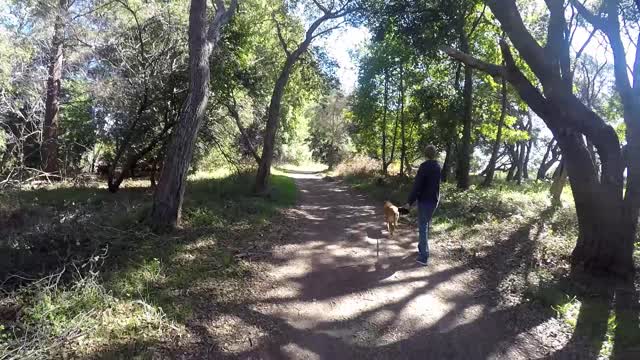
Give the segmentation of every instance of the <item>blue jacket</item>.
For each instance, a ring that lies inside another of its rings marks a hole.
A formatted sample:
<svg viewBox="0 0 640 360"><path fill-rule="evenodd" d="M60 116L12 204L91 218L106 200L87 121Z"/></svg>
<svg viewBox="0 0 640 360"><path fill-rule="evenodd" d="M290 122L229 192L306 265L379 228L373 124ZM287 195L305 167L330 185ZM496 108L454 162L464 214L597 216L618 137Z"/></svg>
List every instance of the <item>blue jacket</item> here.
<svg viewBox="0 0 640 360"><path fill-rule="evenodd" d="M413 188L409 196L408 202L411 206L417 199L420 203L425 202L437 203L439 200L439 195L441 175L441 168L439 164L436 160L427 160L421 164L415 178Z"/></svg>

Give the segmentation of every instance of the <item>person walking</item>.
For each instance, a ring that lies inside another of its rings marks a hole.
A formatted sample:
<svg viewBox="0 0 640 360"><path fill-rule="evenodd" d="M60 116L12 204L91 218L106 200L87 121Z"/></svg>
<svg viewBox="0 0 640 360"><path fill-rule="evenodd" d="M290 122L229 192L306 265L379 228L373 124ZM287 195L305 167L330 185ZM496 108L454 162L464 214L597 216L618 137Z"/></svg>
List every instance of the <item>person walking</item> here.
<svg viewBox="0 0 640 360"><path fill-rule="evenodd" d="M418 207L418 230L419 234L418 251L418 257L416 261L423 266L427 266L429 255L429 248L428 243L429 227L432 217L439 202L440 194L441 167L436 159L437 153L435 146L429 145L425 150L426 160L420 166L414 181L413 187L405 207L409 210L417 200Z"/></svg>

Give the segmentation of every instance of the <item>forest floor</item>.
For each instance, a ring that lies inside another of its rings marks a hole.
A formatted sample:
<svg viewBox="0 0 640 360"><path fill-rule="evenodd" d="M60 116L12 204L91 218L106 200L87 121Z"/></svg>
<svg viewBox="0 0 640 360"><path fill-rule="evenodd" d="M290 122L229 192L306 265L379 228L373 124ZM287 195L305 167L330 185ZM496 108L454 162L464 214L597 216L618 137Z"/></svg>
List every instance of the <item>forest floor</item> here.
<svg viewBox="0 0 640 360"><path fill-rule="evenodd" d="M400 180L379 181L372 174L348 174L330 179L318 169L279 170L272 181L274 192L270 199L247 196L250 175L192 180L185 201L185 228L178 233L160 236L151 234L141 220L148 206L149 190L130 188L115 196L93 188L23 191L12 195L12 208L0 207L5 214L0 234L23 245L2 253L4 281L0 307L0 359L26 358L191 359L503 359L556 358L560 359L639 358L640 344L637 285L607 285L601 294L595 287L583 288L567 281L567 261L575 234L575 212L571 207L549 208L545 184L518 188L499 182L494 189L457 192L445 185L443 201L435 216L430 237L431 257L428 267L417 266L415 220L412 215L402 219L400 229L392 240L385 231L381 215L382 199L402 203L410 183ZM57 249L43 257L37 244L46 238ZM86 259L90 260L56 268L59 259ZM36 282L37 274L51 274Z"/></svg>

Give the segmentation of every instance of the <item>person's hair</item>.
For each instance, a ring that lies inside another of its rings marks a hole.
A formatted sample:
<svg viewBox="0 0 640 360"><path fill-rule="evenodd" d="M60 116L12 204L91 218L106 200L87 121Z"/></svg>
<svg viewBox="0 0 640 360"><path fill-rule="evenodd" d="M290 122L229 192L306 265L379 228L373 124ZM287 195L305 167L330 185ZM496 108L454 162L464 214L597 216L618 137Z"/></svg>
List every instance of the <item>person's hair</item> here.
<svg viewBox="0 0 640 360"><path fill-rule="evenodd" d="M435 160L435 159L437 155L437 151L434 145L428 145L425 150L425 154L428 159L431 160Z"/></svg>

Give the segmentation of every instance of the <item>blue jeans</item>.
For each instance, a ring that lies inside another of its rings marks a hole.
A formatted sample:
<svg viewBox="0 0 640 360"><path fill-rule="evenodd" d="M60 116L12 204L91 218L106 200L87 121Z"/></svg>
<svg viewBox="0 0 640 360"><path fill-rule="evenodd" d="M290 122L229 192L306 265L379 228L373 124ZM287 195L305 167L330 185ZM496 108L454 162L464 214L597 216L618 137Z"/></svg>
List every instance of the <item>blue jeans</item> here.
<svg viewBox="0 0 640 360"><path fill-rule="evenodd" d="M418 223L419 237L418 248L419 256L420 260L426 261L429 256L428 236L429 230L429 226L434 212L437 206L437 202L418 202Z"/></svg>

